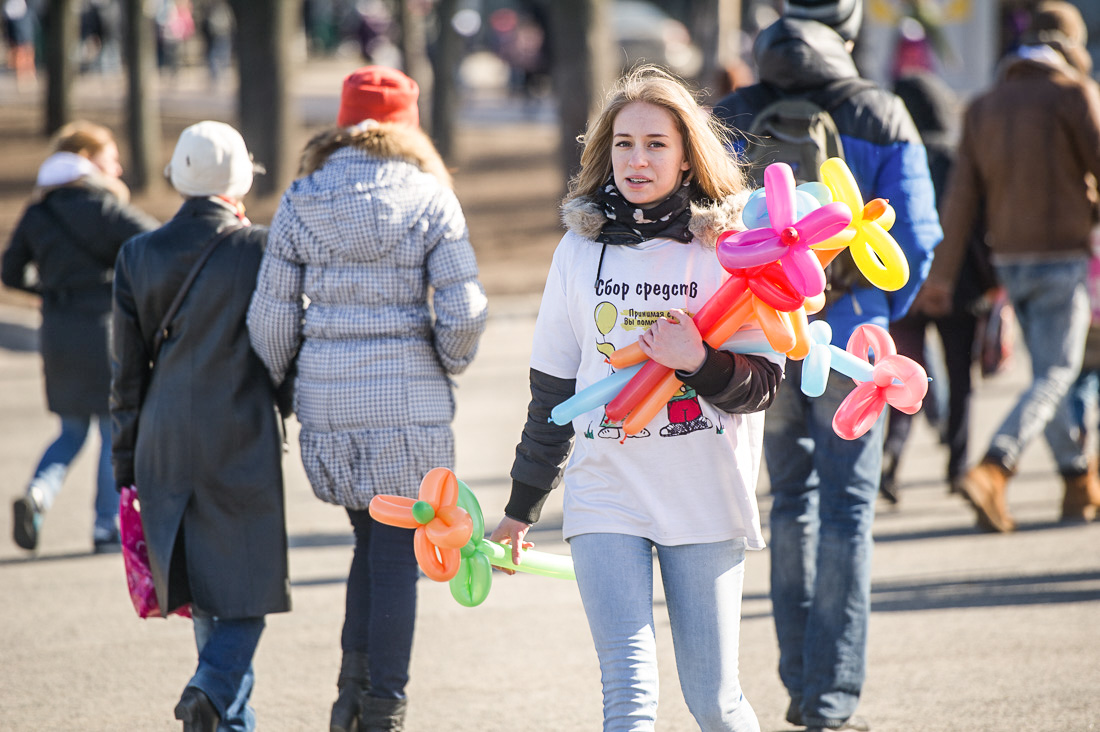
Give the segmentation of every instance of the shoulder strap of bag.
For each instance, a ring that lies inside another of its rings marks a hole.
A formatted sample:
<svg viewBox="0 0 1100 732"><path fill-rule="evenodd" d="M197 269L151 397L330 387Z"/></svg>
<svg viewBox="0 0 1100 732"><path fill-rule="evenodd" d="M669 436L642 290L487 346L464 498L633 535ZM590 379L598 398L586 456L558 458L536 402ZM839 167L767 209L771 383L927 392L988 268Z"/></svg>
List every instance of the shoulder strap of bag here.
<svg viewBox="0 0 1100 732"><path fill-rule="evenodd" d="M220 242L236 231L245 227L238 225L233 225L217 233L205 246L180 288L164 316L154 336L152 352L152 361L155 362L162 344L169 334L169 327L197 276Z"/></svg>

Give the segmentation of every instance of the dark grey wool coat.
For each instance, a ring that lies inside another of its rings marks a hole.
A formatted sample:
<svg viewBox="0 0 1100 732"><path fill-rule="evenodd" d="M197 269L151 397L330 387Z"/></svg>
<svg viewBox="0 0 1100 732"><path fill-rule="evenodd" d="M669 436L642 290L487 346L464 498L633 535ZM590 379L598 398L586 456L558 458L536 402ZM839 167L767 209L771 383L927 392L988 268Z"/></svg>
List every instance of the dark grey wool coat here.
<svg viewBox="0 0 1100 732"><path fill-rule="evenodd" d="M47 192L44 197L28 206L16 228L4 254L0 278L7 286L41 295L42 321L39 333L48 408L63 416L105 415L108 410L109 379L108 336L114 263L120 247L129 237L157 227L159 223L88 178Z"/></svg>
<svg viewBox="0 0 1100 732"><path fill-rule="evenodd" d="M192 286L173 322L154 367L149 365L154 332L204 245L221 229L238 223L233 212L213 199L189 199L167 225L126 242L116 265L113 320L111 412L113 420L113 464L118 484L137 484L152 572L161 608L173 608L190 600L207 612L222 618L252 617L290 609L282 467L282 439L274 392L265 367L250 347L245 318L267 237L264 227L252 227L232 233L218 245Z"/></svg>

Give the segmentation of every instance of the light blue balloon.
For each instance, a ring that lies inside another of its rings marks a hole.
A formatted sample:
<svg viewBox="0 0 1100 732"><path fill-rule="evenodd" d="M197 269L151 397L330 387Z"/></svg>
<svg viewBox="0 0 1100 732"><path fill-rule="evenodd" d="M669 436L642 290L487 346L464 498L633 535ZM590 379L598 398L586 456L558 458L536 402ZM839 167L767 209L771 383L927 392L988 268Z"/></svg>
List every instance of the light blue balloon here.
<svg viewBox="0 0 1100 732"><path fill-rule="evenodd" d="M802 362L802 374L801 389L804 394L812 398L819 397L824 394L830 370L832 353L828 345L814 344Z"/></svg>
<svg viewBox="0 0 1100 732"><path fill-rule="evenodd" d="M814 181L801 184L796 187L796 191L803 192L809 195L813 198L822 206L833 202L833 198L830 190L824 183Z"/></svg>
<svg viewBox="0 0 1100 732"><path fill-rule="evenodd" d="M722 349L733 353L744 354L776 353L769 343L763 335L742 341L737 341Z"/></svg>
<svg viewBox="0 0 1100 732"><path fill-rule="evenodd" d="M873 368L870 363L836 346L830 346L834 353L832 367L839 372L856 380L863 382L871 380L873 375Z"/></svg>
<svg viewBox="0 0 1100 732"><path fill-rule="evenodd" d="M586 412L606 404L613 399L632 377L641 369L645 362L643 362L618 371L596 382L553 408L551 412L550 421L560 426L567 425L576 417Z"/></svg>
<svg viewBox="0 0 1100 732"><path fill-rule="evenodd" d="M758 188L751 193L742 211L742 218L746 229L750 229L761 228L767 226L768 217L766 207L765 192L763 188Z"/></svg>
<svg viewBox="0 0 1100 732"><path fill-rule="evenodd" d="M742 217L746 229L766 228L771 226L767 210L765 192L762 187L753 191L743 208ZM824 189L825 202L831 202L831 197L826 186L819 183L808 183L796 188L795 192L796 204L796 218L800 219L823 205L819 197L822 192L817 188ZM802 186L814 186L805 190Z"/></svg>
<svg viewBox="0 0 1100 732"><path fill-rule="evenodd" d="M811 348L802 365L802 377L801 388L804 394L812 398L822 396L825 390L832 363L833 353L830 346L832 335L832 328L825 320L816 320L809 323L808 330L811 341Z"/></svg>

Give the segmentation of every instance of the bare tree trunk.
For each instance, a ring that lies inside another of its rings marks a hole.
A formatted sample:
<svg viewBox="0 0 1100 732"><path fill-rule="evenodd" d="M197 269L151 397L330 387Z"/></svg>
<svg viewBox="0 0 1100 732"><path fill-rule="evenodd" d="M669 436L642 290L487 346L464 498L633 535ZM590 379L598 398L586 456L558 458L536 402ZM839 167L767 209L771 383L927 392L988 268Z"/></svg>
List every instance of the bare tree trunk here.
<svg viewBox="0 0 1100 732"><path fill-rule="evenodd" d="M462 39L455 30L451 21L458 7L458 0L439 0L436 9L439 33L433 63L433 76L431 126L431 136L443 160L451 160L454 148L455 120L458 110L457 74L462 55Z"/></svg>
<svg viewBox="0 0 1100 732"><path fill-rule="evenodd" d="M612 46L608 29L608 0L553 0L550 4L550 39L554 61L552 75L560 112L560 145L559 152L563 174L567 180L578 171L582 147L576 138L584 132L591 114L598 109L603 97L614 76Z"/></svg>
<svg viewBox="0 0 1100 732"><path fill-rule="evenodd" d="M692 37L703 52L703 63L699 76L700 86L713 90L720 74L729 67L740 55L741 5L741 0L697 0L693 6L691 19Z"/></svg>
<svg viewBox="0 0 1100 732"><path fill-rule="evenodd" d="M49 0L47 23L45 31L45 56L47 76L47 90L45 102L45 134L51 135L72 119L72 85L75 73L73 51L78 45L78 20L74 0Z"/></svg>
<svg viewBox="0 0 1100 732"><path fill-rule="evenodd" d="M160 118L154 36L155 30L152 4L147 0L125 0L124 12L127 19L125 46L128 79L127 108L127 130L131 161L126 171L130 187L136 191L147 191L153 182L159 180L158 170L160 163Z"/></svg>
<svg viewBox="0 0 1100 732"><path fill-rule="evenodd" d="M299 16L300 4L297 0L229 0L236 17L235 41L238 55L239 88L238 99L238 117L240 131L255 159L266 167L267 174L257 176L253 190L256 195L266 196L281 192L292 179L295 166L291 163L295 151L290 150L290 52L295 24Z"/></svg>
<svg viewBox="0 0 1100 732"><path fill-rule="evenodd" d="M417 82L420 89L418 107L422 129L433 130L433 124L431 104L433 97L433 71L427 52L426 3L421 1L399 0L398 5L399 33L399 43L403 58L405 73Z"/></svg>

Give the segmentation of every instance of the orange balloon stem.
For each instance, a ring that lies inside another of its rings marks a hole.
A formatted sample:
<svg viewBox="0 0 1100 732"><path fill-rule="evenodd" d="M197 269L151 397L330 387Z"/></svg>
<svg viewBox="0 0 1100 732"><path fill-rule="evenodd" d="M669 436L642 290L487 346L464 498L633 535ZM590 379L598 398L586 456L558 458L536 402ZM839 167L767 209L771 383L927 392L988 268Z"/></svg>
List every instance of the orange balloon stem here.
<svg viewBox="0 0 1100 732"><path fill-rule="evenodd" d="M625 434L630 435L636 434L648 425L657 414L679 390L682 384L673 371L670 371L653 390L647 395L629 415L623 425Z"/></svg>
<svg viewBox="0 0 1100 732"><path fill-rule="evenodd" d="M787 357L796 360L803 360L809 353L811 344L811 340L808 329L808 319L804 307L789 313L791 325L795 336L795 346L786 353Z"/></svg>
<svg viewBox="0 0 1100 732"><path fill-rule="evenodd" d="M606 406L605 411L608 420L615 422L621 421L640 404L640 403L667 374L671 373L670 369L654 361L648 361Z"/></svg>
<svg viewBox="0 0 1100 732"><path fill-rule="evenodd" d="M819 260L823 268L827 266L836 258L845 247L838 249L818 249L812 250Z"/></svg>
<svg viewBox="0 0 1100 732"><path fill-rule="evenodd" d="M704 340L714 348L719 348L750 319L753 313L752 294L746 291L737 301L732 308L725 313L709 332L704 332Z"/></svg>
<svg viewBox="0 0 1100 732"><path fill-rule="evenodd" d="M630 366L644 361L646 357L637 342L614 351L608 360L611 365L617 370L621 370Z"/></svg>
<svg viewBox="0 0 1100 732"><path fill-rule="evenodd" d="M678 391L682 383L672 370L667 370L667 374L645 394L637 398L634 407L630 409L624 423L624 433L628 435L635 434L645 427ZM732 308L723 314L704 339L711 347L720 348L753 314L753 298L750 292L746 291L739 296ZM607 409L608 418L616 421L624 417L613 417L610 403Z"/></svg>

